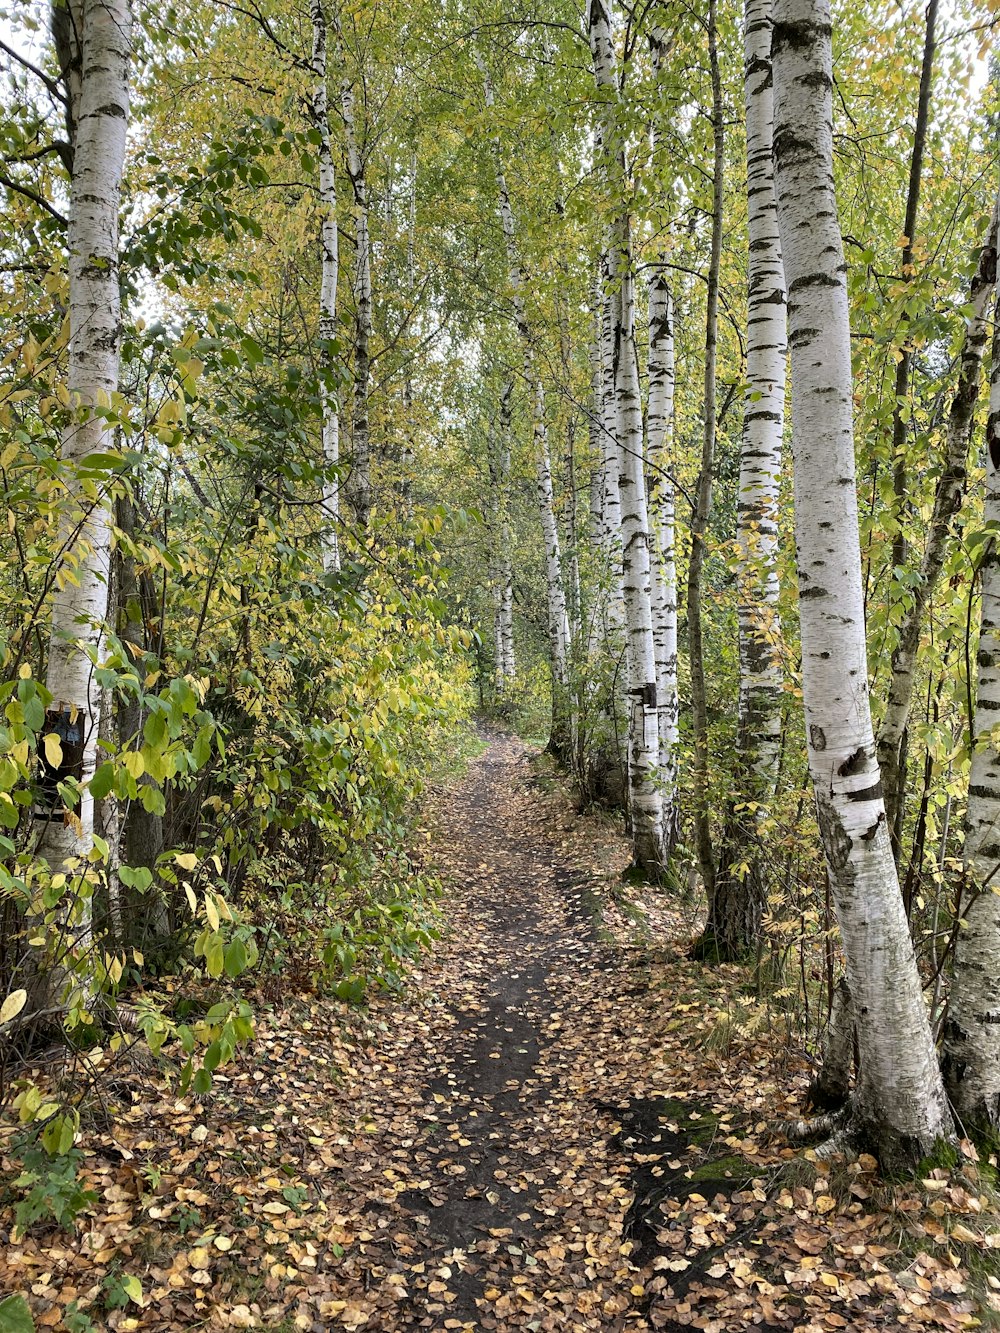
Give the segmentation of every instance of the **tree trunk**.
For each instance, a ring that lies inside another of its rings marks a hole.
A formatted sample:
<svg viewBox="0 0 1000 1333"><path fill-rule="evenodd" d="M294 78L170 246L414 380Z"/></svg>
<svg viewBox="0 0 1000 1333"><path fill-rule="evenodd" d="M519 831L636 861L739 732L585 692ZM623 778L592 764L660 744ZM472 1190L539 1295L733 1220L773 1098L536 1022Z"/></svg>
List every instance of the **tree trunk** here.
<svg viewBox="0 0 1000 1333"><path fill-rule="evenodd" d="M666 864L659 768L659 729L656 670L650 591L649 527L643 469L643 429L635 335L635 305L624 155L615 114L620 98L616 76L610 14L605 0L591 0L588 16L588 33L596 83L605 100L600 137L600 164L609 202L617 214L609 232L605 259L606 294L615 315L612 357L614 402L619 454L619 490L621 506L622 578L629 683L629 796L634 865L657 880L663 876Z"/></svg>
<svg viewBox="0 0 1000 1333"><path fill-rule="evenodd" d="M513 540L510 519L510 481L513 383L509 380L504 383L501 396L493 475L493 498L495 509L495 532L497 544L495 567L496 591L495 614L495 686L498 703L502 706L506 704L510 689L516 678L516 665L513 630Z"/></svg>
<svg viewBox="0 0 1000 1333"><path fill-rule="evenodd" d="M368 525L372 504L371 457L368 407L372 321L372 300L369 213L366 176L356 118L355 88L347 67L346 54L339 14L335 13L334 22L342 74L341 89L341 107L347 151L347 169L354 197L354 233L356 249L354 279L356 309L354 359L354 389L352 423L352 452L350 472L344 490L359 526L363 529Z"/></svg>
<svg viewBox="0 0 1000 1333"><path fill-rule="evenodd" d="M103 504L87 498L75 480L77 467L90 455L114 449L114 427L96 410L108 406L118 388L121 333L121 298L119 278L119 207L129 109L129 69L131 50L131 11L128 0L83 0L73 9L80 67L79 94L71 116L76 131L68 224L70 346L67 386L74 405L74 418L63 434L61 454L68 484L81 511L68 516L64 537L65 563L73 578L63 580L53 599L47 682L52 698L45 730L60 737L61 762L45 765L43 808L40 812L39 851L54 868L69 860L86 857L93 845L94 802L86 786L96 767L101 691L95 679L94 662L100 652L107 610L110 563L109 515ZM89 943L91 928L89 889L81 875L79 901L74 911L73 935L78 945ZM73 812L65 811L56 787L65 782L81 784L80 801Z"/></svg>
<svg viewBox="0 0 1000 1333"><path fill-rule="evenodd" d="M899 319L903 335L895 371L892 428L892 446L895 531L892 542L889 599L894 601L900 594L899 580L904 570L908 552L904 524L909 482L906 456L907 412L912 350L904 335L909 316L904 311ZM938 0L929 0L926 11L925 32L917 106L903 225L900 276L905 283L912 277L915 233L931 92ZM879 765L888 757L889 763L882 768L888 826L895 859L899 862L904 808L906 772L905 749L901 733L893 752L889 755L889 746L880 744Z"/></svg>
<svg viewBox="0 0 1000 1333"><path fill-rule="evenodd" d="M337 396L332 386L336 370L333 346L336 335L336 310L339 263L336 184L330 134L327 81L327 20L322 0L311 0L313 39L311 66L315 81L312 104L312 118L319 137L319 181L321 268L320 307L319 312L321 433L326 476L323 486L323 511L324 519L323 562L326 573L340 571L339 531L339 480L336 472L339 462L339 410Z"/></svg>
<svg viewBox="0 0 1000 1333"><path fill-rule="evenodd" d="M833 179L831 26L828 0L775 0L772 50L775 106L775 179L779 228L788 286L794 424L793 447L803 683L810 770L857 1021L860 1066L848 1133L874 1150L887 1168L911 1168L952 1130L889 841L870 716L853 443L851 352L846 276Z"/></svg>
<svg viewBox="0 0 1000 1333"><path fill-rule="evenodd" d="M950 1099L966 1132L1000 1133L1000 882L997 874L1000 863L1000 753L992 737L1000 708L1000 547L994 534L985 549L981 567L982 589L981 631L978 654L978 686L964 851L965 871L972 897L962 914L965 928L957 933L954 977L944 1031L944 1072ZM1000 299L995 306L987 438L985 522L1000 526Z"/></svg>
<svg viewBox="0 0 1000 1333"><path fill-rule="evenodd" d="M997 253L1000 201L998 197L970 290L970 307L961 354L958 382L949 412L942 469L936 485L933 509L916 585L910 591L911 599L900 625L898 641L891 658L891 674L887 706L878 737L878 758L884 782L889 830L898 826L903 776L902 748L912 701L920 639L927 609L945 561L951 525L961 506L967 474L968 448L978 399L982 361L987 340L987 314L997 277Z"/></svg>
<svg viewBox="0 0 1000 1333"><path fill-rule="evenodd" d="M694 733L693 800L696 851L705 891L711 905L714 896L716 868L712 845L709 787L709 738L701 604L705 544L711 511L716 437L716 374L719 285L723 224L724 162L724 119L717 39L717 0L709 0L708 41L712 88L712 125L714 142L712 237L707 287L702 457L691 524L691 549L688 572L687 603L692 716Z"/></svg>
<svg viewBox="0 0 1000 1333"><path fill-rule="evenodd" d="M739 683L736 770L738 796L729 805L703 951L724 960L752 955L759 945L767 899L767 853L758 834L776 789L780 756L783 694L776 561L786 368L786 292L775 208L773 168L773 95L771 71L771 0L747 0L744 25L749 249L748 260L747 364L741 451L737 528L738 565Z"/></svg>
<svg viewBox="0 0 1000 1333"><path fill-rule="evenodd" d="M677 755L679 743L679 706L677 640L677 583L675 537L675 499L673 477L675 363L672 295L667 276L666 255L664 250L652 261L648 287L647 489L651 551L651 591L654 649L656 661L659 746L659 780L661 789L663 832L666 854L671 852L679 832L679 808L677 794ZM658 77L665 59L666 41L663 31L655 26L650 38L654 76ZM654 118L651 142L654 154L660 145L661 125Z"/></svg>

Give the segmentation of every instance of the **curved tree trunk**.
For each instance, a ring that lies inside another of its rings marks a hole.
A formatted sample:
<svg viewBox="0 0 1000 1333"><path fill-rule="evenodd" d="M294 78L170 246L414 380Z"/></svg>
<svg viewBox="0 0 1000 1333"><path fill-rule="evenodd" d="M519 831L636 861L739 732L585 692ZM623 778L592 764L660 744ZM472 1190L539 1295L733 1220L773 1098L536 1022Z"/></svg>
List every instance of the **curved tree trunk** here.
<svg viewBox="0 0 1000 1333"><path fill-rule="evenodd" d="M325 525L322 562L327 573L340 570L339 531L339 481L335 470L339 463L339 411L337 397L331 386L335 373L333 346L336 335L336 309L339 263L336 181L331 147L327 82L327 20L322 0L310 0L313 35L311 66L315 80L312 105L312 117L319 136L319 181L321 268L319 327L320 347L320 392L322 448L327 475L323 487L323 509Z"/></svg>
<svg viewBox="0 0 1000 1333"><path fill-rule="evenodd" d="M744 25L749 245L746 388L742 434L737 529L738 560L739 686L737 754L738 798L728 812L702 952L724 959L744 958L758 948L767 898L767 855L757 832L776 790L780 752L783 696L776 560L786 369L786 292L775 204L773 168L773 99L771 61L771 0L747 0Z"/></svg>
<svg viewBox="0 0 1000 1333"><path fill-rule="evenodd" d="M857 1020L860 1069L851 1111L850 1134L869 1145L888 1167L912 1167L952 1130L892 855L876 759L869 702L853 440L851 352L846 275L833 180L831 27L828 0L775 0L772 54L774 70L776 199L788 289L794 425L793 446L803 682L810 769Z"/></svg>
<svg viewBox="0 0 1000 1333"><path fill-rule="evenodd" d="M723 224L724 152L724 126L721 79L718 57L716 0L709 0L708 41L712 88L713 180L712 241L707 283L702 455L691 526L691 550L688 569L687 608L692 711L694 738L693 807L697 859L709 904L714 900L716 865L713 851L709 805L709 742L706 681L702 624L702 576L711 508L716 436L716 380L719 285Z"/></svg>
<svg viewBox="0 0 1000 1333"><path fill-rule="evenodd" d="M968 315L961 355L958 382L949 412L942 469L936 485L934 503L917 582L911 591L911 600L899 628L899 638L892 655L889 694L885 715L878 736L878 758L885 785L887 813L890 831L898 825L903 774L902 749L912 701L919 645L927 609L946 558L951 523L961 506L967 474L968 448L979 395L981 368L988 335L987 317L997 278L997 254L1000 201L998 197L970 289Z"/></svg>
<svg viewBox="0 0 1000 1333"><path fill-rule="evenodd" d="M1000 711L1000 546L995 535L988 543L981 566L982 590L981 632L978 655L978 688L964 853L965 869L973 896L963 911L965 928L958 933L953 982L944 1034L944 1070L949 1096L966 1131L1000 1132L1000 877L1000 753L991 737ZM987 441L985 522L1000 525L1000 299L995 307Z"/></svg>

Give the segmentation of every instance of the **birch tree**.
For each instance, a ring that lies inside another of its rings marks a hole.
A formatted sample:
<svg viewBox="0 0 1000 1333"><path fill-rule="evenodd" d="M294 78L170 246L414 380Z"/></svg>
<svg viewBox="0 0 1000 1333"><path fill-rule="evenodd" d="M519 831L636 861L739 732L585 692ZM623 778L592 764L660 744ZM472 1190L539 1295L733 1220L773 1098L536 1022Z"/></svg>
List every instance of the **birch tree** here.
<svg viewBox="0 0 1000 1333"><path fill-rule="evenodd" d="M673 464L675 371L673 304L664 247L661 243L651 263L648 282L648 388L646 434L647 464L647 498L651 555L651 608L656 669L659 742L659 782L661 791L663 832L667 851L671 849L677 835L679 815L677 799L677 750L679 742L679 710L677 640L677 580L675 542L675 499L671 468ZM663 30L655 26L650 36L653 73L657 81L664 71L667 43ZM658 114L653 120L651 138L654 157L662 146L663 130Z"/></svg>
<svg viewBox="0 0 1000 1333"><path fill-rule="evenodd" d="M53 866L87 856L93 846L94 804L87 785L96 768L101 692L95 673L107 614L110 565L110 516L103 500L80 480L80 470L95 456L114 451L112 400L118 389L122 315L119 273L119 210L128 121L132 15L129 0L75 0L71 7L69 28L74 74L67 81L74 138L67 235L69 274L69 359L67 381L73 412L62 438L61 461L74 506L68 516L63 539L63 566L53 599L46 685L52 696L47 718L46 768L38 850ZM90 906L83 883L75 933L79 944L90 938ZM66 812L57 788L61 782L78 789L79 804Z"/></svg>
<svg viewBox="0 0 1000 1333"><path fill-rule="evenodd" d="M613 384L621 508L622 578L629 684L629 801L635 866L658 878L666 863L659 775L659 726L650 587L649 529L643 470L643 431L635 337L635 299L628 211L625 196L625 165L615 118L619 97L610 11L604 0L591 0L588 15L588 34L596 84L603 103L600 143L601 174L613 216L606 246L605 272L607 281L605 297L613 317Z"/></svg>
<svg viewBox="0 0 1000 1333"><path fill-rule="evenodd" d="M747 0L744 23L744 84L747 141L748 277L746 385L741 445L737 525L739 662L736 808L729 812L706 931L713 953L728 959L743 957L758 944L766 901L764 857L756 831L776 788L780 750L783 683L779 651L778 586L776 563L786 368L786 294L774 192L773 163L773 100L771 58L771 0Z"/></svg>
<svg viewBox="0 0 1000 1333"><path fill-rule="evenodd" d="M774 135L777 214L788 289L792 377L794 490L802 655L802 679L810 767L823 844L855 1007L860 1065L847 1131L852 1139L870 1145L887 1167L912 1166L952 1130L892 855L876 759L869 701L853 439L851 349L845 267L833 179L831 19L827 0L776 0L773 13Z"/></svg>
<svg viewBox="0 0 1000 1333"><path fill-rule="evenodd" d="M331 384L335 370L333 347L336 334L339 249L335 169L331 145L327 79L327 19L322 0L310 0L313 35L311 66L314 79L312 110L314 124L319 136L319 182L321 273L319 329L320 345L320 392L322 448L326 473L323 489L323 511L326 525L323 544L323 562L326 572L337 572L340 567L339 534L339 481L336 470L339 463L339 405Z"/></svg>
<svg viewBox="0 0 1000 1333"><path fill-rule="evenodd" d="M1000 692L1000 549L996 540L1000 529L1000 302L995 303L986 458L986 488L984 518L990 532L980 569L982 584L981 628L978 655L978 689L973 731L973 751L963 857L969 898L962 907L963 929L958 933L954 976L944 1033L944 1071L949 1095L964 1130L995 1134L1000 1128L1000 883L1000 752L996 739Z"/></svg>
<svg viewBox="0 0 1000 1333"><path fill-rule="evenodd" d="M354 351L354 382L350 470L345 486L345 493L360 527L367 527L372 505L371 461L369 411L369 384L371 359L372 311L371 250L367 180L357 117L355 85L347 64L347 55L339 12L335 11L334 22L341 73L341 107L346 145L347 171L353 195L355 259L354 266L354 295L356 308Z"/></svg>

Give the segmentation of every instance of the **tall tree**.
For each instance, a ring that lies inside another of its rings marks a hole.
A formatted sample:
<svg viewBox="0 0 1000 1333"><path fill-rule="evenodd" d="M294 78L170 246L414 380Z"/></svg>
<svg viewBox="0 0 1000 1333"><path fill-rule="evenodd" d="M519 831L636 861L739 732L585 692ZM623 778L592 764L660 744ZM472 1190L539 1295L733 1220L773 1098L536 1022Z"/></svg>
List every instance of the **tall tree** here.
<svg viewBox="0 0 1000 1333"><path fill-rule="evenodd" d="M687 608L691 703L694 736L693 807L696 852L703 883L710 902L715 894L716 865L712 842L709 796L709 726L702 609L704 560L712 505L713 474L715 468L719 289L724 219L725 122L718 45L718 0L709 0L706 28L712 91L711 127L713 144L711 242L707 276L701 458L691 524L691 548L688 567Z"/></svg>
<svg viewBox="0 0 1000 1333"><path fill-rule="evenodd" d="M311 0L313 39L311 62L314 84L312 103L312 117L319 136L319 180L321 275L319 328L320 346L320 390L322 449L327 474L323 489L324 520L327 525L323 548L324 567L329 573L340 569L339 524L339 480L336 470L339 464L339 407L336 393L331 384L335 371L334 343L337 329L337 293L339 270L336 179L331 143L328 97L327 42L327 18L322 0Z"/></svg>
<svg viewBox="0 0 1000 1333"><path fill-rule="evenodd" d="M777 214L788 289L792 377L794 490L802 652L802 678L810 767L825 856L837 912L856 1017L860 1065L847 1132L874 1148L886 1166L912 1166L952 1130L892 854L876 759L869 700L853 438L851 344L845 267L833 176L831 21L828 0L776 0L773 13L774 133Z"/></svg>
<svg viewBox="0 0 1000 1333"><path fill-rule="evenodd" d="M767 896L766 867L768 858L757 831L767 813L777 783L781 738L783 686L776 563L786 368L786 293L774 192L773 161L773 92L771 62L771 0L747 0L744 23L748 222L747 360L737 516L739 661L736 797L728 814L706 929L706 951L727 959L743 957L758 945Z"/></svg>
<svg viewBox="0 0 1000 1333"><path fill-rule="evenodd" d="M333 13L341 75L341 109L346 143L347 171L353 194L354 240L355 251L354 270L355 329L354 350L354 386L351 431L351 458L345 493L360 527L367 527L372 506L371 454L369 408L372 325L372 290L370 226L366 158L358 120L355 80L350 69L340 13L338 8Z"/></svg>
<svg viewBox="0 0 1000 1333"><path fill-rule="evenodd" d="M622 578L629 684L629 804L635 865L653 876L661 876L666 863L659 771L660 745L655 651L651 607L649 529L643 469L643 427L635 336L635 292L622 130L618 122L619 93L610 9L604 0L589 0L588 33L596 83L603 107L600 130L601 175L612 216L606 247L606 292L613 331L613 385L621 509Z"/></svg>
<svg viewBox="0 0 1000 1333"><path fill-rule="evenodd" d="M1000 701L1000 526L1000 298L995 303L986 458L985 520L991 528L980 567L982 586L981 628L978 653L978 689L972 741L973 749L964 849L967 899L961 907L964 928L958 933L954 977L944 1032L944 1070L949 1096L964 1129L986 1133L1000 1131L1000 887L996 876L1000 865L1000 755L994 737Z"/></svg>
<svg viewBox="0 0 1000 1333"><path fill-rule="evenodd" d="M128 122L132 16L129 0L75 0L54 24L68 45L68 64L63 56L73 137L67 242L69 270L69 362L67 380L72 416L62 436L61 460L74 507L68 511L63 539L63 571L53 598L46 684L52 696L46 726L57 741L47 748L46 799L38 850L53 863L86 856L93 844L94 803L88 785L96 766L101 693L95 672L107 615L110 566L110 517L104 502L82 475L91 459L99 475L107 476L107 463L94 458L114 451L113 398L119 386L122 311L119 260L119 214ZM68 812L56 787L67 780L79 790L79 804ZM90 929L89 904L83 902L78 936L86 939Z"/></svg>

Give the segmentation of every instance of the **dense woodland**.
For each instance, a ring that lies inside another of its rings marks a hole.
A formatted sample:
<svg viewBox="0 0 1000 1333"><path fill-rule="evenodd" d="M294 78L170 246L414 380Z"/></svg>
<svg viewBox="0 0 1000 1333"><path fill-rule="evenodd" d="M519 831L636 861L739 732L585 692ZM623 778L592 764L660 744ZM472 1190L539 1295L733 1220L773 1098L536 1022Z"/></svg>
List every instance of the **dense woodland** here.
<svg viewBox="0 0 1000 1333"><path fill-rule="evenodd" d="M0 564L0 1094L19 1228L72 1223L85 1204L79 1144L107 1070L142 1046L147 1077L181 1098L210 1095L216 1071L253 1056L258 1015L283 994L323 996L338 1012L399 990L448 924L414 821L477 717L547 748L572 784L579 810L607 810L631 839L630 882L700 913L689 953L708 972L738 964L814 1071L809 1125L824 1154L870 1154L891 1174L980 1154L987 1169L1000 1141L1000 362L997 273L999 89L990 55L996 8L986 0L896 5L800 0L497 3L482 0L186 0L134 8L129 0L5 0L0 158Z"/></svg>

